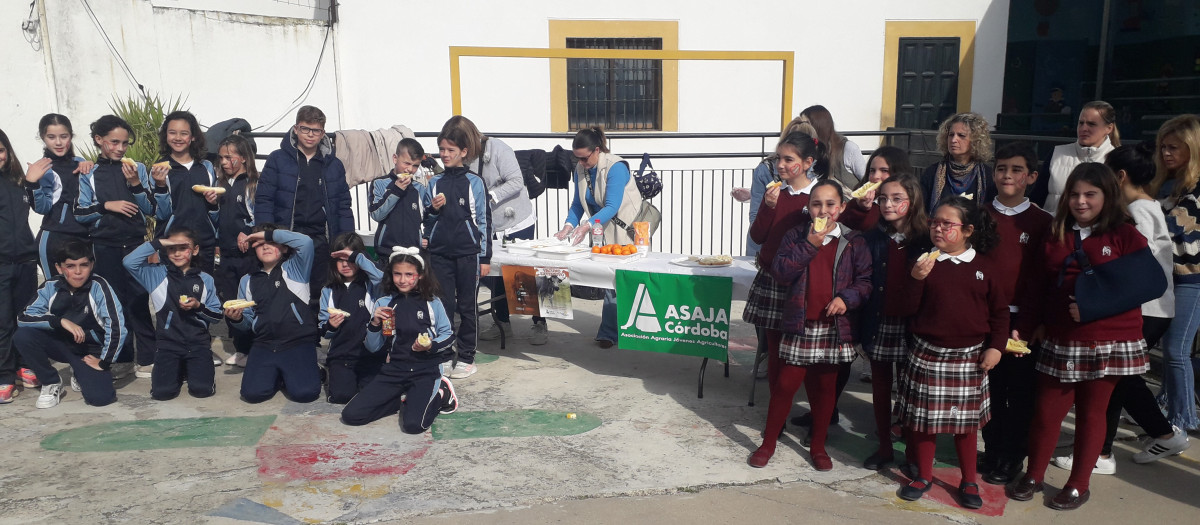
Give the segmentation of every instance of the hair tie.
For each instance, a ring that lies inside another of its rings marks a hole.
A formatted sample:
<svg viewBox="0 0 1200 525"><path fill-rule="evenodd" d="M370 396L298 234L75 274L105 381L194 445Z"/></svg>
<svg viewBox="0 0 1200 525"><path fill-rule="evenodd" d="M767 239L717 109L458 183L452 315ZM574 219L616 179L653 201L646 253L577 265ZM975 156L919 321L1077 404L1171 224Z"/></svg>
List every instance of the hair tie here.
<svg viewBox="0 0 1200 525"><path fill-rule="evenodd" d="M817 138L815 137L813 137L814 146L815 145L819 145L819 142Z"/></svg>
<svg viewBox="0 0 1200 525"><path fill-rule="evenodd" d="M422 267L417 270L423 270L424 262L419 253L419 249L415 247L405 247L395 246L389 258L389 265L393 262L395 258L402 256L409 256L417 260L417 261Z"/></svg>

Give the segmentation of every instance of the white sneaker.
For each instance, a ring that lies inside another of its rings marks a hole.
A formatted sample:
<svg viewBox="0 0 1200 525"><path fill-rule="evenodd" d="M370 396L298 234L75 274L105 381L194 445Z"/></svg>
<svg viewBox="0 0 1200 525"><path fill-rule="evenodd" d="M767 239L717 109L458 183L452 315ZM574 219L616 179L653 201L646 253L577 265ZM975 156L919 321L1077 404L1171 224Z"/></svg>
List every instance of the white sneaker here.
<svg viewBox="0 0 1200 525"><path fill-rule="evenodd" d="M110 368L111 373L114 381L122 379L134 373L135 365L131 362L124 362L122 363L113 363Z"/></svg>
<svg viewBox="0 0 1200 525"><path fill-rule="evenodd" d="M506 339L513 337L511 322L497 322L490 327L478 333L478 340L490 341L500 339L501 330L503 330Z"/></svg>
<svg viewBox="0 0 1200 525"><path fill-rule="evenodd" d="M544 323L534 323L529 338L529 343L532 345L545 345L548 340L548 326Z"/></svg>
<svg viewBox="0 0 1200 525"><path fill-rule="evenodd" d="M1179 454L1191 447L1187 433L1176 426L1173 426L1173 433L1172 437L1164 440L1155 438L1150 441L1142 452L1135 453L1133 456L1133 462L1141 464L1149 463L1168 456Z"/></svg>
<svg viewBox="0 0 1200 525"><path fill-rule="evenodd" d="M70 387L72 391L77 392L81 392L82 389L76 378L72 375L70 382Z"/></svg>
<svg viewBox="0 0 1200 525"><path fill-rule="evenodd" d="M474 364L469 364L462 362L458 362L450 371L450 373L446 375L452 379L463 379L469 377L477 372L477 366Z"/></svg>
<svg viewBox="0 0 1200 525"><path fill-rule="evenodd" d="M1095 465L1091 474L1102 475L1113 475L1116 471L1116 465L1115 456L1110 455L1108 458L1098 457ZM1066 456L1056 457L1051 461L1055 466L1067 470L1071 470L1073 465L1073 454Z"/></svg>
<svg viewBox="0 0 1200 525"><path fill-rule="evenodd" d="M140 378L151 378L152 376L153 364L149 365L141 366L135 366L135 377Z"/></svg>
<svg viewBox="0 0 1200 525"><path fill-rule="evenodd" d="M219 357L216 353L213 353L212 357L213 365L214 367L218 367L224 364L224 360Z"/></svg>
<svg viewBox="0 0 1200 525"><path fill-rule="evenodd" d="M39 409L47 409L58 405L63 394L61 383L47 385L43 385L35 405Z"/></svg>

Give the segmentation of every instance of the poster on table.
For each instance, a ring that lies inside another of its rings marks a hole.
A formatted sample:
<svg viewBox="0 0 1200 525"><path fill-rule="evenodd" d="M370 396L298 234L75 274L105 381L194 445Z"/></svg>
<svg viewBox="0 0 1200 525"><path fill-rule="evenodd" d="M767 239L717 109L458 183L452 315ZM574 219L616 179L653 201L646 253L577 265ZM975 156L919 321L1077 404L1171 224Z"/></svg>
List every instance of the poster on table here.
<svg viewBox="0 0 1200 525"><path fill-rule="evenodd" d="M726 361L728 357L729 312L732 300L732 277L722 277L653 273L623 270L617 270L615 282L619 333L619 347L624 348L694 356Z"/></svg>
<svg viewBox="0 0 1200 525"><path fill-rule="evenodd" d="M569 271L564 267L542 267L506 265L501 268L505 284L505 291L510 314L526 315L573 320L573 311L571 301Z"/></svg>

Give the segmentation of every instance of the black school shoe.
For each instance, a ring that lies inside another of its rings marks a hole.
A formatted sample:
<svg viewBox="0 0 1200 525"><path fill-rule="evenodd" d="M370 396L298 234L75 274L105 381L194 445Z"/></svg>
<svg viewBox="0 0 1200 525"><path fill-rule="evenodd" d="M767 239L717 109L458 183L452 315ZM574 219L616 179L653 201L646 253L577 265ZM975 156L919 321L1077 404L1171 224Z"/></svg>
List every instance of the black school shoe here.
<svg viewBox="0 0 1200 525"><path fill-rule="evenodd" d="M896 463L894 452L892 456L886 457L882 456L879 451L876 451L863 462L864 468L877 471L888 467Z"/></svg>
<svg viewBox="0 0 1200 525"><path fill-rule="evenodd" d="M980 509L983 505L983 501L979 493L980 489L978 483L962 482L958 489L958 498L959 502L964 508L973 509ZM968 492L968 489L974 489L974 492Z"/></svg>
<svg viewBox="0 0 1200 525"><path fill-rule="evenodd" d="M1077 509L1089 500L1090 496L1090 490L1086 490L1081 493L1076 489L1067 485L1046 505L1053 509L1065 511Z"/></svg>
<svg viewBox="0 0 1200 525"><path fill-rule="evenodd" d="M907 501L915 501L921 499L922 496L931 489L932 483L928 480L921 478L919 478L900 488L898 494L899 497ZM913 485L923 484L923 487L917 487Z"/></svg>
<svg viewBox="0 0 1200 525"><path fill-rule="evenodd" d="M1001 459L998 463L992 470L982 475L982 479L989 484L998 485L1006 485L1017 479L1023 468L1023 460Z"/></svg>

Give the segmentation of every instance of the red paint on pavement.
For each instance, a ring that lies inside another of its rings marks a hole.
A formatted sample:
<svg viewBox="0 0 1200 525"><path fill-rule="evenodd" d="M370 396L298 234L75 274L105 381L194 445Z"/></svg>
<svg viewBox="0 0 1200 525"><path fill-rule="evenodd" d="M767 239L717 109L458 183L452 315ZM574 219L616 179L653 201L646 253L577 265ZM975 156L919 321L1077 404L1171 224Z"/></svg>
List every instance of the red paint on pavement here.
<svg viewBox="0 0 1200 525"><path fill-rule="evenodd" d="M984 504L982 508L976 510L963 508L957 500L958 489L961 479L961 472L957 467L952 468L934 468L934 474L933 487L918 501L932 501L965 511L994 517L1003 515L1004 508L1009 500L1004 491L1004 486L988 484L981 479L977 481ZM893 468L889 478L896 479L899 483L908 484L910 480ZM908 503L896 498L903 504Z"/></svg>
<svg viewBox="0 0 1200 525"><path fill-rule="evenodd" d="M423 446L415 450L400 451L375 444L329 443L268 446L259 447L256 452L259 463L259 477L271 481L315 481L375 475L404 475L416 465L416 461L425 455L429 447Z"/></svg>

